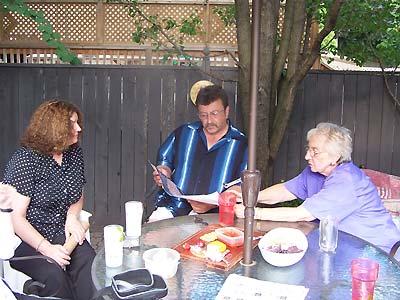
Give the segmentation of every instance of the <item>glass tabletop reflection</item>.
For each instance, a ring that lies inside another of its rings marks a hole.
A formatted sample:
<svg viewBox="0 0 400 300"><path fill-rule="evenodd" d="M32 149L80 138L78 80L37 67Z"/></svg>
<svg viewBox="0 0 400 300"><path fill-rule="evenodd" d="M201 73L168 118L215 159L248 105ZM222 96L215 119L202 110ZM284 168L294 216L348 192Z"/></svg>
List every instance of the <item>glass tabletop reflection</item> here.
<svg viewBox="0 0 400 300"><path fill-rule="evenodd" d="M207 267L204 263L188 259L181 259L175 276L166 280L168 288L168 295L163 299L187 299L198 300L215 299L225 280L229 274L236 274L273 282L306 286L309 290L306 299L351 299L351 286L350 263L353 258L360 257L366 257L376 260L380 265L379 276L376 283L374 300L400 299L400 267L399 263L372 245L358 238L343 232L339 232L337 253L326 253L319 250L318 239L319 235L318 224L313 222L287 222L255 221L255 230L266 232L277 227L290 227L302 230L307 236L309 247L303 259L296 264L288 267L275 267L269 264L263 259L257 246L253 251L252 257L255 264L251 266L244 266L238 263L228 271ZM144 224L142 230L139 247L124 249L123 266L116 268L109 268L105 266L104 247L99 250L93 262L92 269L92 278L96 288L100 289L111 284L111 276L130 269L143 268L144 264L142 257L143 251L156 247L172 247L208 225L218 223L218 214L205 214L196 216L185 216ZM234 225L243 228L243 220L237 218Z"/></svg>

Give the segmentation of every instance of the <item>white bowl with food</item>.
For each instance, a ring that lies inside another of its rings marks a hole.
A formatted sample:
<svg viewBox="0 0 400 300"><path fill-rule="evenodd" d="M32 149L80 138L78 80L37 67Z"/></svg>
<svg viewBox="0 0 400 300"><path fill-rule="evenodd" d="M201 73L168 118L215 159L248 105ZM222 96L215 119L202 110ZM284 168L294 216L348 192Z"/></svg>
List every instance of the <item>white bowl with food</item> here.
<svg viewBox="0 0 400 300"><path fill-rule="evenodd" d="M153 274L161 275L164 279L168 279L172 277L176 274L180 258L180 254L175 250L168 248L151 248L153 249L146 250L143 254L143 259L145 263L145 267Z"/></svg>
<svg viewBox="0 0 400 300"><path fill-rule="evenodd" d="M259 242L258 246L263 257L269 264L279 267L291 266L301 260L308 248L308 243L307 238L303 232L295 228L279 227L274 229L273 229L264 235Z"/></svg>

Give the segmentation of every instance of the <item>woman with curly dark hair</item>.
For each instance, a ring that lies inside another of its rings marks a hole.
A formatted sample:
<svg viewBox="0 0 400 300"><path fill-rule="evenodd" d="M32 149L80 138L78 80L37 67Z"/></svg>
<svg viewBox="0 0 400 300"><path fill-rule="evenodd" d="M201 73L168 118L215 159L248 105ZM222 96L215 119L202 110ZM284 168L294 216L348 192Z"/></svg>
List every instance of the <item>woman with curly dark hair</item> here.
<svg viewBox="0 0 400 300"><path fill-rule="evenodd" d="M85 239L85 231L78 219L79 214L83 206L84 166L82 150L77 143L82 130L82 114L77 107L67 102L55 100L51 100L42 104L34 113L26 130L21 139L21 147L14 153L6 168L3 182L14 186L18 192L13 204L12 220L16 234L21 238L22 242L15 250L15 256L28 256L40 253L53 259L65 269L63 282L59 282L59 276L60 268L52 264L37 260L23 261L13 261L12 267L45 284L44 288L39 291L40 297L55 294L62 298L84 300L91 299L94 291L90 271L91 266L95 253L93 249ZM68 236L72 236L79 244L70 255L63 245Z"/></svg>

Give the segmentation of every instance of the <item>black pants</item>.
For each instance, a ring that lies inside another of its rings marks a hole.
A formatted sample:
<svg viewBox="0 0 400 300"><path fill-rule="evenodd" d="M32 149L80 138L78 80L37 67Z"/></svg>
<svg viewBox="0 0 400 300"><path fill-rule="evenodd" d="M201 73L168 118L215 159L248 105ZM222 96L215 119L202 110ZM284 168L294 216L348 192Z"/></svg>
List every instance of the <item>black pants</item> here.
<svg viewBox="0 0 400 300"><path fill-rule="evenodd" d="M77 246L71 254L70 265L66 266L66 270L62 271L55 265L44 261L35 259L24 261L12 261L10 266L26 274L36 281L45 284L45 288L40 291L40 296L47 296L56 293L56 297L67 299L80 300L87 300L92 299L95 289L91 277L91 268L92 262L95 256L95 252L86 239L83 244ZM22 242L15 251L15 257L24 256L37 255L38 253L30 246L26 243ZM53 244L64 244L65 235L54 238ZM62 282L60 282L60 273L62 274L61 278Z"/></svg>

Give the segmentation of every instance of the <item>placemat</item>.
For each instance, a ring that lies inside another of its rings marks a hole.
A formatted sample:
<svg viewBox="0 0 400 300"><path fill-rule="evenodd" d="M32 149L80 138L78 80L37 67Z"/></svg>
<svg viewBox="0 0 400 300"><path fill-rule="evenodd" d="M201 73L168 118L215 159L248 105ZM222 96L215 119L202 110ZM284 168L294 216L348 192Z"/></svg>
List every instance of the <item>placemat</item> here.
<svg viewBox="0 0 400 300"><path fill-rule="evenodd" d="M206 227L202 229L173 247L177 251L180 253L182 258L196 260L204 263L208 266L212 268L216 268L224 270L229 270L239 262L243 257L243 245L238 247L233 247L226 245L230 252L225 255L225 259L230 264L228 265L223 261L219 262L215 262L210 260L206 258L202 258L195 255L189 249L185 249L183 246L186 242L190 245L195 245L198 241L202 235L209 233L222 226L218 224L211 224ZM254 231L253 237L260 237L264 235L264 232ZM260 238L254 240L252 244L254 249L257 245ZM237 228L243 231L243 228Z"/></svg>

